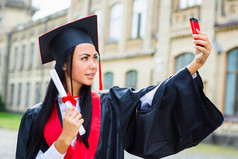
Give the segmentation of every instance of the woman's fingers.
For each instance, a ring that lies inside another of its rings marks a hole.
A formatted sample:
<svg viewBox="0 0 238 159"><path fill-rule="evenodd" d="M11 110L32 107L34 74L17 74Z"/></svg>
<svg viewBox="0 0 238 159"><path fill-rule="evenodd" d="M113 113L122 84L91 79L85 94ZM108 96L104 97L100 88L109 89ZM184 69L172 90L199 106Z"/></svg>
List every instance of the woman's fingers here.
<svg viewBox="0 0 238 159"><path fill-rule="evenodd" d="M73 120L79 113L79 111L75 110L74 109L70 115L70 116Z"/></svg>
<svg viewBox="0 0 238 159"><path fill-rule="evenodd" d="M207 48L208 47L208 43L206 41L200 40L194 40L193 42L194 44L199 46L199 45Z"/></svg>
<svg viewBox="0 0 238 159"><path fill-rule="evenodd" d="M77 121L78 125L81 126L83 124L84 120L82 117L81 119Z"/></svg>
<svg viewBox="0 0 238 159"><path fill-rule="evenodd" d="M70 107L66 109L65 116L69 116L74 109L76 108L74 107Z"/></svg>
<svg viewBox="0 0 238 159"><path fill-rule="evenodd" d="M205 55L209 53L209 52L205 47L196 45L194 46L195 50L195 53L196 55L201 53L205 54Z"/></svg>
<svg viewBox="0 0 238 159"><path fill-rule="evenodd" d="M212 47L210 42L206 34L199 31L198 34L193 34L193 36L196 40L193 41L193 42L197 47L194 48L197 49L200 51L205 52L203 53L210 52Z"/></svg>
<svg viewBox="0 0 238 159"><path fill-rule="evenodd" d="M71 107L67 109L65 115L65 117L64 118L67 125L69 124L73 126L74 125L77 127L79 127L84 121L80 112L76 110L75 111L75 107Z"/></svg>
<svg viewBox="0 0 238 159"><path fill-rule="evenodd" d="M206 33L203 32L197 29L196 28L197 33L202 35L206 36Z"/></svg>
<svg viewBox="0 0 238 159"><path fill-rule="evenodd" d="M208 40L206 36L201 34L193 34L193 37L199 40L202 40L207 41Z"/></svg>
<svg viewBox="0 0 238 159"><path fill-rule="evenodd" d="M197 39L198 40L193 40L199 42L199 40L205 42L205 44L208 44L206 45L208 49L211 49L211 44L209 40L207 35L206 34L202 32L197 29L197 33L199 34L193 34L193 37Z"/></svg>
<svg viewBox="0 0 238 159"><path fill-rule="evenodd" d="M196 63L200 65L201 67L204 64L208 57L211 51L212 47L212 46L209 40L207 35L204 33L198 30L197 29L197 34L193 34L193 36L195 40L193 40L195 51L196 57L195 59Z"/></svg>
<svg viewBox="0 0 238 159"><path fill-rule="evenodd" d="M198 40L194 40L193 42L195 45L199 45L204 47L208 50L210 51L212 47L209 40L205 41L206 40L196 39Z"/></svg>
<svg viewBox="0 0 238 159"><path fill-rule="evenodd" d="M81 114L78 112L77 113L73 113L72 116L74 122L79 126L84 122L84 119L83 119Z"/></svg>
<svg viewBox="0 0 238 159"><path fill-rule="evenodd" d="M82 117L81 113L78 113L76 117L75 115L75 119L78 120L82 118Z"/></svg>

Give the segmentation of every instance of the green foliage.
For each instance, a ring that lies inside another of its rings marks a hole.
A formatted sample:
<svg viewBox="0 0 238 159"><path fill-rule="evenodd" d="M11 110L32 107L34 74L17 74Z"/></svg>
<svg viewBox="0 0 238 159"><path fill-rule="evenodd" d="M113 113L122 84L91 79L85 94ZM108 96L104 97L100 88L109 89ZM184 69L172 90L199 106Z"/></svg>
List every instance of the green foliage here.
<svg viewBox="0 0 238 159"><path fill-rule="evenodd" d="M22 114L16 114L4 112L0 112L0 128L4 128L18 130L19 128L20 123L22 116Z"/></svg>

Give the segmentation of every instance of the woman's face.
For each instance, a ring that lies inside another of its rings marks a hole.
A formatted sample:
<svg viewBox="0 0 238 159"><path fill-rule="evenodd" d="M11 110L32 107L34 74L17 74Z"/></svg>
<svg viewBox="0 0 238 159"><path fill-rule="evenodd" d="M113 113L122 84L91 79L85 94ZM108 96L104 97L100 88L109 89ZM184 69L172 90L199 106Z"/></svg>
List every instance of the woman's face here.
<svg viewBox="0 0 238 159"><path fill-rule="evenodd" d="M74 87L78 87L80 88L83 84L86 85L92 85L93 81L94 78L97 71L97 64L98 54L95 49L94 45L89 43L83 43L76 46L75 49L72 62L72 79L73 85ZM68 81L67 78L70 79L70 74L69 67L70 69L69 65L67 68L68 68L66 72L66 81Z"/></svg>

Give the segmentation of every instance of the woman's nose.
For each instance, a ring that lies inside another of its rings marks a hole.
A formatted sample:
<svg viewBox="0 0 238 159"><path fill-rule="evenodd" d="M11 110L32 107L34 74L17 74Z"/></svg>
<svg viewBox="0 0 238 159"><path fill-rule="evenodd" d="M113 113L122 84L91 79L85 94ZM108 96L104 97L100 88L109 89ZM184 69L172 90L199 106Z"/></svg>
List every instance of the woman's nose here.
<svg viewBox="0 0 238 159"><path fill-rule="evenodd" d="M97 62L94 58L90 60L90 65L89 63L90 68L94 69L97 68Z"/></svg>

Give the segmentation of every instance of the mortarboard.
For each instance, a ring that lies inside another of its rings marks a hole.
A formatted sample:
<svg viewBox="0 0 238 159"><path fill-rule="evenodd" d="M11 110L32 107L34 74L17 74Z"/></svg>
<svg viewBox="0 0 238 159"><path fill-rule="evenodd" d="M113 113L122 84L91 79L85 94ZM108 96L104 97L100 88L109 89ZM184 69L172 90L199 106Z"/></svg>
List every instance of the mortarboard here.
<svg viewBox="0 0 238 159"><path fill-rule="evenodd" d="M58 27L44 34L39 37L39 42L40 52L42 64L44 64L52 61L57 59L57 57L61 56L65 51L81 43L90 43L94 45L97 52L99 53L98 44L97 20L97 15L92 15L66 24ZM100 54L99 57L99 89L102 90L101 71Z"/></svg>

